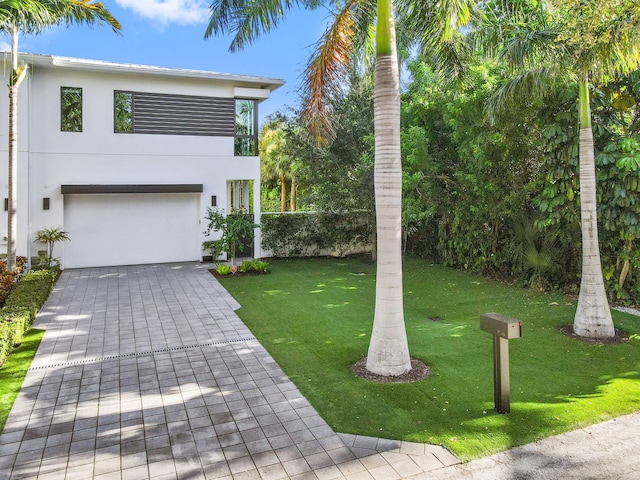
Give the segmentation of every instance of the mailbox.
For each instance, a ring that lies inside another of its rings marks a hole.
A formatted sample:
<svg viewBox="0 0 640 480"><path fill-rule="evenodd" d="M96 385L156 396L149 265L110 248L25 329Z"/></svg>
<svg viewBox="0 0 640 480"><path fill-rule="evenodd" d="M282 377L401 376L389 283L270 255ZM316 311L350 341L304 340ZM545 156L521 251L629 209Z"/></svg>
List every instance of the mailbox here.
<svg viewBox="0 0 640 480"><path fill-rule="evenodd" d="M496 410L501 413L510 413L510 390L509 367L509 356L508 339L522 338L522 322L518 320L510 318L494 313L480 314L480 329L493 335L494 391L494 401Z"/></svg>
<svg viewBox="0 0 640 480"><path fill-rule="evenodd" d="M507 339L520 338L522 337L522 322L518 320L507 317L494 313L481 314L480 323L481 330L492 334L492 335Z"/></svg>

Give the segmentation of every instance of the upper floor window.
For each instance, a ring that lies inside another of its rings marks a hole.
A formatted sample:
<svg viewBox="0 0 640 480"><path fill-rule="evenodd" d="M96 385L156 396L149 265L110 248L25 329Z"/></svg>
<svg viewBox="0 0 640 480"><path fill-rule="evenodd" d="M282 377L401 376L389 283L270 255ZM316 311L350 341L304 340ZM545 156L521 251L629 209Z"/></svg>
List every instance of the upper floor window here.
<svg viewBox="0 0 640 480"><path fill-rule="evenodd" d="M234 155L239 156L253 156L258 155L258 151L257 147L258 143L257 106L257 101L248 99L236 99L235 104L235 132Z"/></svg>
<svg viewBox="0 0 640 480"><path fill-rule="evenodd" d="M134 133L133 92L127 91L114 91L114 131L117 133Z"/></svg>
<svg viewBox="0 0 640 480"><path fill-rule="evenodd" d="M83 115L82 114L82 88L70 87L61 87L61 131L72 132L82 132Z"/></svg>

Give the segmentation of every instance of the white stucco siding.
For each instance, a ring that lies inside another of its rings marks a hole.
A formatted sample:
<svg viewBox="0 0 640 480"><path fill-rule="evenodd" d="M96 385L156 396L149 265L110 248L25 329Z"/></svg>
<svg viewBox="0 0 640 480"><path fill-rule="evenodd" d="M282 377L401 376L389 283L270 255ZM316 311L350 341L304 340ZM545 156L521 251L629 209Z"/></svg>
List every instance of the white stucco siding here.
<svg viewBox="0 0 640 480"><path fill-rule="evenodd" d="M115 90L233 98L233 88L214 87L201 80L197 80L168 83L155 78L145 80L135 76L119 75L101 75L91 72L84 72L47 70L46 75L38 75L38 71L34 72L34 77L29 80L33 116L30 128L36 133L30 145L32 152L65 153L95 153L124 154L139 153L143 154L233 156L233 139L228 137L114 133L114 94ZM62 86L82 88L83 102L83 132L61 132L60 127L60 90Z"/></svg>
<svg viewBox="0 0 640 480"><path fill-rule="evenodd" d="M200 260L199 203L199 194L89 194L85 195L68 195L64 201L64 224L72 241L63 243L63 268L69 268L175 262Z"/></svg>
<svg viewBox="0 0 640 480"><path fill-rule="evenodd" d="M254 180L255 210L259 211L260 162L258 157L234 157L234 137L114 133L114 90L212 97L233 98L239 81L222 79L184 77L173 71L168 75L144 74L146 67L132 73L127 66L112 66L106 71L86 71L82 68L54 67L35 64L20 89L18 191L18 255L33 256L45 246L32 243L34 232L43 227L61 227L70 233L71 241L56 247L55 255L61 258L64 267L191 260L201 259L206 210L211 204L211 197L215 195L219 207L225 208L228 180ZM147 194L62 195L60 185L146 185L150 184L195 184L204 186L201 194L191 194L188 209L178 194L167 194L153 206L145 199ZM60 128L60 90L62 86L83 88L83 132L62 132ZM0 156L7 157L8 103L5 95L0 97ZM0 254L6 249L6 213L0 208ZM7 195L7 170L0 167L0 204ZM172 225L185 234L174 244L164 228ZM99 260L101 246L113 246L114 251L129 250L132 255L105 251L105 260ZM246 84L249 89L260 89L264 78L257 84ZM43 198L49 198L49 210L43 208ZM133 235L123 244L118 244L117 239Z"/></svg>

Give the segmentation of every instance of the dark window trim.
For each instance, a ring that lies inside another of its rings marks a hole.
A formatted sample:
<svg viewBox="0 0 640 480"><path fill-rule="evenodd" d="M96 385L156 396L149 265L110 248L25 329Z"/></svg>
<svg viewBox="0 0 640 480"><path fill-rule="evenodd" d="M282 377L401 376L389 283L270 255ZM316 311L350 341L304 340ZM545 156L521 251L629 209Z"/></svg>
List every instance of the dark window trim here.
<svg viewBox="0 0 640 480"><path fill-rule="evenodd" d="M114 133L123 134L135 134L135 111L134 113L135 105L135 92L127 90L114 90L113 101L113 123ZM117 130L117 112L116 97L118 93L131 93L131 131L125 131Z"/></svg>
<svg viewBox="0 0 640 480"><path fill-rule="evenodd" d="M61 185L61 192L63 195L70 194L115 194L138 193L203 193L203 184L142 184L116 185L112 184L100 185Z"/></svg>
<svg viewBox="0 0 640 480"><path fill-rule="evenodd" d="M84 115L83 108L84 107L83 88L79 87L61 86L60 89L60 132L77 133L83 133L84 120L83 115ZM80 123L80 130L65 130L63 127L63 121L62 123L63 115L63 106L62 101L63 93L62 93L64 89L72 89L80 91L80 116L81 114Z"/></svg>
<svg viewBox="0 0 640 480"><path fill-rule="evenodd" d="M248 139L252 139L254 143L254 155L249 156L259 156L259 150L258 148L259 144L258 140L259 136L258 133L259 129L258 112L258 102L256 99L244 98L235 98L235 106L237 106L237 100L249 100L253 101L253 106L254 110L253 114L253 130L254 134L250 135L234 134L234 139ZM235 140L234 141L234 156L246 156L244 155L235 155Z"/></svg>

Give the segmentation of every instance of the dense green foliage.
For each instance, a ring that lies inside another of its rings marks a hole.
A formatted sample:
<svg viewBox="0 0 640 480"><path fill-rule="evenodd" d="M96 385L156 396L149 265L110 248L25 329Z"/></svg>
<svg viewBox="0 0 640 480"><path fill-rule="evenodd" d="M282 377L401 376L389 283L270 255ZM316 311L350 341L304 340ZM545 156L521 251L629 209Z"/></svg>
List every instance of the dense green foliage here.
<svg viewBox="0 0 640 480"><path fill-rule="evenodd" d="M498 109L491 120L485 113L486 104L508 77L508 70L498 63L480 62L469 65L464 81L456 86L445 82L424 63L417 61L410 65L411 79L403 95L402 126L403 178L403 226L406 252L423 256L443 264L534 287L576 292L579 284L581 248L578 166L578 117L576 85L560 82L549 85L547 94ZM597 171L601 254L608 293L614 302L640 304L640 251L637 247L640 227L640 74L634 74L591 89ZM372 215L372 129L368 83L362 78L336 98L336 142L325 149L310 148L298 129L287 145L297 148L300 181L308 186L297 201L301 206L325 211L363 210ZM317 242L329 243L332 235L343 236L340 226L318 233L301 225L303 217L293 217L267 221L265 246L279 256L291 251L298 255L315 254Z"/></svg>
<svg viewBox="0 0 640 480"><path fill-rule="evenodd" d="M0 365L5 361L14 345L21 343L24 334L30 327L37 313L48 297L59 274L59 269L42 269L40 270L32 270L21 277L16 286L7 299L4 305L0 310Z"/></svg>
<svg viewBox="0 0 640 480"><path fill-rule="evenodd" d="M314 256L331 253L341 256L354 253L362 253L365 245L369 243L372 227L369 221L370 217L367 212L357 212L345 213L308 213L286 214L263 214L261 218L262 236L262 246L274 256L279 257Z"/></svg>
<svg viewBox="0 0 640 480"><path fill-rule="evenodd" d="M264 261L258 260L253 260L249 261L243 261L234 271L234 267L224 264L218 264L215 269L216 273L221 276L226 276L231 275L237 273L244 274L253 272L258 273L267 273L269 270L269 263Z"/></svg>
<svg viewBox="0 0 640 480"><path fill-rule="evenodd" d="M254 229L259 226L252 221L252 216L242 211L234 211L227 215L225 215L224 209L208 207L206 217L208 222L206 231L204 232L207 237L214 233L219 233L219 238L214 240L207 240L203 242L203 247L209 251L214 260L224 253L226 253L228 258L234 263L236 255L252 245L254 234Z"/></svg>
<svg viewBox="0 0 640 480"><path fill-rule="evenodd" d="M626 330L633 337L624 345L587 344L561 334L560 327L572 323L576 303L564 296L543 294L440 266L415 257L407 257L403 266L406 326L412 355L431 366L432 377L412 384L380 384L362 380L352 375L350 367L367 353L373 310L375 265L359 259L274 259L272 275L246 278L241 282L223 280L223 284L243 306L237 313L334 430L341 432L444 445L464 460L477 457L638 410L640 406L640 383L638 379L640 324L637 317L612 311L616 327ZM493 410L492 337L479 329L479 315L492 310L523 321L523 338L510 341L511 413L503 416Z"/></svg>
<svg viewBox="0 0 640 480"><path fill-rule="evenodd" d="M24 336L20 345L12 351L9 357L0 369L0 433L3 429L10 412L20 391L25 377L44 334L44 330L30 329Z"/></svg>

